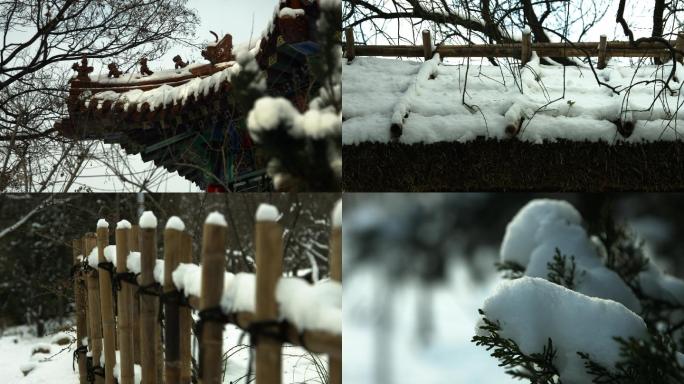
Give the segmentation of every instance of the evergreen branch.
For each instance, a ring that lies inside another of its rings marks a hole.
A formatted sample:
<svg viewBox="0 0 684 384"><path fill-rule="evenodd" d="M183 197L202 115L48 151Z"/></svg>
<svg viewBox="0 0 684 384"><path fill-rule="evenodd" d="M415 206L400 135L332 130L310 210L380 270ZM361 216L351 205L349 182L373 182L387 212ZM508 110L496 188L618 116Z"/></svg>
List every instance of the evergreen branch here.
<svg viewBox="0 0 684 384"><path fill-rule="evenodd" d="M570 266L567 268L567 256L561 254L559 248L555 248L555 254L552 262L547 263L548 271L548 280L554 283L565 287L569 289L574 290L576 286L576 264L574 255L570 257Z"/></svg>
<svg viewBox="0 0 684 384"><path fill-rule="evenodd" d="M577 353L585 362L584 364L587 372L594 377L592 382L596 384L631 384L652 383L667 384L684 383L684 368L677 358L677 349L675 344L669 336L661 334L656 331L651 331L650 340L645 341L633 338L626 339L618 337L614 338L620 347L620 359L612 371L592 360L589 354L581 352Z"/></svg>
<svg viewBox="0 0 684 384"><path fill-rule="evenodd" d="M498 321L494 322L488 319L482 309L478 310L484 323L480 328L488 334L483 336L475 335L471 341L477 345L486 347L487 351L491 351L491 356L496 358L500 361L499 366L506 368L506 373L518 379L525 379L535 384L563 384L553 363L557 352L553 345L551 338L549 338L541 353L526 354L522 352L516 342L509 338L504 338L500 336L501 327Z"/></svg>

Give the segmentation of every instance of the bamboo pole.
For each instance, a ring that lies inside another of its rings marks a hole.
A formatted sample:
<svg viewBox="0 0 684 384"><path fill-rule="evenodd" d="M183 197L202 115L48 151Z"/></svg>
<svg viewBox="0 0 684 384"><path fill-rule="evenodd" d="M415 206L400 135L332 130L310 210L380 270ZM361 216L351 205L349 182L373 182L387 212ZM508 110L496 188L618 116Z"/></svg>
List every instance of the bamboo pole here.
<svg viewBox="0 0 684 384"><path fill-rule="evenodd" d="M341 226L334 226L332 230L330 241L330 249L329 264L330 278L341 283L342 279L341 241L342 234L342 230ZM329 356L329 384L342 384L342 357L337 357Z"/></svg>
<svg viewBox="0 0 684 384"><path fill-rule="evenodd" d="M282 273L282 255L283 251L282 240L282 227L274 221L257 221L255 231L256 271L256 305L255 318L256 322L278 320L278 309L275 294L276 285ZM280 384L282 379L282 348L280 340L262 337L256 340L256 384Z"/></svg>
<svg viewBox="0 0 684 384"><path fill-rule="evenodd" d="M522 58L522 43L503 43L501 44L452 45L441 45L435 48L441 57L475 57ZM541 57L597 57L599 53L599 42L581 42L569 44L570 43L531 43L529 52L534 51ZM606 42L606 56L611 57L659 57L663 55L669 55L669 51L660 43L647 42L634 46L627 42ZM355 56L419 57L424 57L424 46L390 45L355 45L354 50ZM684 51L684 35L681 40L682 47L680 50ZM676 41L669 41L671 45L677 47Z"/></svg>
<svg viewBox="0 0 684 384"><path fill-rule="evenodd" d="M115 384L115 379L113 373L114 366L116 365L115 326L112 292L112 284L111 275L101 270L99 274L100 300L104 342L105 370L105 384ZM97 227L97 236L98 258L98 263L105 263L104 248L108 245L109 239L109 231L107 222L103 220L99 220Z"/></svg>
<svg viewBox="0 0 684 384"><path fill-rule="evenodd" d="M606 53L607 43L607 36L605 35L601 35L600 38L599 46L598 51L598 61L597 68L600 69L605 69L607 65L607 57Z"/></svg>
<svg viewBox="0 0 684 384"><path fill-rule="evenodd" d="M165 322L165 384L180 384L180 346L179 309L178 302L174 300L167 300L164 306ZM164 234L164 275L163 290L164 294L178 294L172 279L172 274L180 262L181 244L184 226L178 217L171 217L168 222ZM175 222L179 225L172 226Z"/></svg>
<svg viewBox="0 0 684 384"><path fill-rule="evenodd" d="M354 38L353 29L348 27L345 31L346 43L346 57L348 61L349 62L353 61L355 57L355 51Z"/></svg>
<svg viewBox="0 0 684 384"><path fill-rule="evenodd" d="M85 290L81 269L73 274L76 315L76 330L77 348L82 347L82 342L87 335L86 311L85 306ZM80 353L76 356L78 357L79 384L87 384L86 353ZM83 247L83 239L77 239L72 241L73 255L73 261L75 268L79 267L81 263L77 257L82 253Z"/></svg>
<svg viewBox="0 0 684 384"><path fill-rule="evenodd" d="M133 356L134 364L141 365L140 350L140 303L139 296L134 294L132 297L132 316L133 338ZM130 252L140 252L139 231L139 225L132 225L129 235L129 248Z"/></svg>
<svg viewBox="0 0 684 384"><path fill-rule="evenodd" d="M201 311L219 308L224 285L226 224L225 219L220 213L214 212L208 216L203 228L202 261L202 276L200 302ZM222 355L222 343L224 324L214 321L204 323L201 336L200 353L201 376L199 382L203 384L222 384L222 371L221 367Z"/></svg>
<svg viewBox="0 0 684 384"><path fill-rule="evenodd" d="M100 367L100 358L102 351L102 324L101 319L98 270L94 269L89 272L87 280L88 288L89 314L89 318L92 338L88 341L91 348L92 364L93 368ZM87 252L83 255L89 255L90 251L97 246L97 240L96 235L89 232L86 236L86 248ZM97 375L95 377L95 383L100 384L104 383L104 377Z"/></svg>
<svg viewBox="0 0 684 384"><path fill-rule="evenodd" d="M151 295L140 294L140 333L141 331L140 350L141 358L142 384L157 384L157 365L156 336L157 318L156 305L157 299ZM157 257L156 228L156 217L153 224L147 227L141 225L140 234L141 263L140 284L144 287L154 284L154 277L153 273ZM151 212L146 211L141 218L141 224L146 215L154 217Z"/></svg>
<svg viewBox="0 0 684 384"><path fill-rule="evenodd" d="M432 44L431 35L429 30L423 30L422 32L422 36L423 48L424 58L426 61L431 59L432 57Z"/></svg>
<svg viewBox="0 0 684 384"><path fill-rule="evenodd" d="M84 308L86 315L86 330L88 342L90 343L92 333L91 326L88 302L89 298L88 294L87 275L84 270L81 275L83 286L83 300ZM81 252L84 258L84 263L87 263L87 239L86 235L81 237L81 245L82 247ZM90 350L90 344L89 347Z"/></svg>
<svg viewBox="0 0 684 384"><path fill-rule="evenodd" d="M118 330L120 354L120 376L119 380L120 384L134 384L133 337L132 310L133 301L132 299L134 286L127 282L121 280L120 285L120 291L118 295ZM129 245L130 223L123 221L118 224L115 234L116 238L116 250L117 262L116 269L118 273L125 273L128 271L126 263L129 252Z"/></svg>
<svg viewBox="0 0 684 384"><path fill-rule="evenodd" d="M191 348L191 328L192 324L191 309L186 307L181 307L179 310L179 333L180 337L179 344L180 376L180 384L190 384L192 379ZM181 243L180 262L185 263L192 263L192 238L188 233L183 233Z"/></svg>

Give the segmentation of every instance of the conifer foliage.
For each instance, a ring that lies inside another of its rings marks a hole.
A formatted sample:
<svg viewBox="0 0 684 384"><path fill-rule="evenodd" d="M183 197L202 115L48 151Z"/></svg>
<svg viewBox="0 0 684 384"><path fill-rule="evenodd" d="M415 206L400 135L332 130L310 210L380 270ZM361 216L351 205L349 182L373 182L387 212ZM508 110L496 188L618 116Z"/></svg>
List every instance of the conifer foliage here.
<svg viewBox="0 0 684 384"><path fill-rule="evenodd" d="M591 240L600 261L607 274L615 273L638 300L640 310L636 313L645 325L644 337L631 337L613 336L617 358L614 365L607 365L605 356L592 355L585 350L573 350L583 362L584 370L595 384L625 384L658 383L667 384L684 383L684 301L684 297L678 297L684 282L661 272L649 257L642 240L625 225L617 224L608 216L601 227L601 232L594 235ZM564 381L557 357L558 342L549 337L545 346L539 346L540 353L524 353L520 348L520 337L516 340L502 336L506 328L506 321L490 318L480 309L481 320L477 334L471 341L477 345L485 347L510 376L520 379L525 379L532 383L560 383ZM557 246L554 253L546 265L548 272L544 278L550 282L586 295L588 291L580 292L581 285L591 278L586 268L586 257L581 265L574 255L567 255ZM506 279L518 279L526 276L526 267L512 260L504 260L496 265ZM576 324L590 336L594 330L591 324ZM563 306L562 297L553 306ZM567 355L562 363L567 367ZM593 342L589 336L586 343Z"/></svg>

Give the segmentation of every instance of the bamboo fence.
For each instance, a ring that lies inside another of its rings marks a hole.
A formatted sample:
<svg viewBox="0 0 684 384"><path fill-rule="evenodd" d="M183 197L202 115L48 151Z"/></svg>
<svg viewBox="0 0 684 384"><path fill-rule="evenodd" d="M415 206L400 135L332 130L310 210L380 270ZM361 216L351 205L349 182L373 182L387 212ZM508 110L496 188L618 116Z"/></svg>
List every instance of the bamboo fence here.
<svg viewBox="0 0 684 384"><path fill-rule="evenodd" d="M256 384L280 384L282 379L281 360L283 343L299 346L312 353L329 355L328 384L341 384L342 335L322 331L300 330L294 325L279 318L275 287L282 274L283 228L275 222L256 222L255 227L256 275L255 312L222 313L220 303L224 285L226 227L206 222L203 231L201 262L201 296L188 296L178 291L172 280L172 273L179 263L190 263L192 259L192 237L179 229L166 228L163 234L164 279L162 283L155 282L154 269L157 257L157 228L140 228L136 225L117 226L115 233L116 249L116 265L106 261L104 252L109 240L109 227L98 224L97 233L87 233L81 238L73 240L74 254L73 269L78 346L74 356L78 366L80 384L95 383L134 384L134 364L141 364L142 383L190 384L195 371L198 383L223 383L223 327L230 322L248 333L255 351ZM335 226L331 231L329 266L332 280L341 282L341 228ZM128 270L126 261L129 252L140 249L140 274L135 274ZM193 327L199 344L198 370L193 370L191 340ZM96 246L98 255L98 268L89 267L86 256L78 258L78 254L89 255ZM191 311L199 311L199 321L193 325ZM118 364L116 380L114 370ZM104 365L99 364L103 355Z"/></svg>
<svg viewBox="0 0 684 384"><path fill-rule="evenodd" d="M356 56L420 57L429 60L436 52L442 57L462 57L519 58L524 65L530 60L533 50L539 57L598 57L597 68L604 69L610 57L630 57L635 58L650 57L666 59L672 55L668 47L660 42L643 42L637 45L621 41L608 41L606 36L602 35L599 42L591 42L533 43L529 32L523 32L520 43L456 45L443 45L433 46L430 31L426 30L422 32L422 45L361 45L355 44L353 31L346 28L344 48L347 61L353 61ZM677 39L668 43L675 49L677 61L682 62L684 50L684 31L679 33Z"/></svg>

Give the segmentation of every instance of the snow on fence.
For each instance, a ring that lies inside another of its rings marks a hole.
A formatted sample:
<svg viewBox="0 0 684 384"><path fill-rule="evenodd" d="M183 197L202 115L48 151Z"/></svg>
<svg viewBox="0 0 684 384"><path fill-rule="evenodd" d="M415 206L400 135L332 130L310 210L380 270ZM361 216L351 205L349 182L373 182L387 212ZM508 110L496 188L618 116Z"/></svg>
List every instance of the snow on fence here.
<svg viewBox="0 0 684 384"><path fill-rule="evenodd" d="M329 358L329 384L341 384L341 202L333 214L329 259L330 279L311 284L299 278L282 277L283 229L276 221L278 214L275 207L262 204L257 211L255 229L256 274L225 272L226 220L218 212L210 213L204 224L200 265L192 264L192 237L184 231L184 223L177 217L169 218L164 231L163 259L157 259L157 220L151 212L145 212L136 226L124 220L116 224L115 245L109 245L109 224L103 220L98 221L96 233L89 233L73 241L74 257L74 278L78 347L74 354L78 365L80 383L98 383L189 384L192 379L191 328L197 337L199 345L198 376L200 383L223 383L223 353L222 342L224 324L231 323L248 333L254 350L256 383L277 384L281 382L281 350L283 342L300 346L312 353L327 354ZM192 310L198 311L197 321L193 323Z"/></svg>
<svg viewBox="0 0 684 384"><path fill-rule="evenodd" d="M602 35L599 42L592 42L532 43L530 31L522 31L522 41L518 43L488 44L459 45L444 45L434 46L429 30L423 30L422 34L423 46L397 45L355 45L353 30L348 28L345 32L345 43L346 57L350 62L357 56L423 57L428 60L438 53L442 57L486 57L519 58L524 65L531 59L533 50L540 57L598 57L597 67L601 69L605 68L610 57L648 57L667 58L671 57L671 51L661 42L644 42L634 45L629 42L612 41L608 43L606 35ZM677 40L668 42L670 46L675 48L677 58L681 63L684 56L684 30L678 34Z"/></svg>

